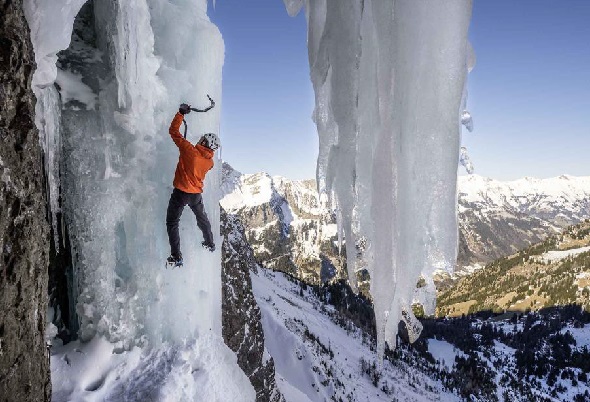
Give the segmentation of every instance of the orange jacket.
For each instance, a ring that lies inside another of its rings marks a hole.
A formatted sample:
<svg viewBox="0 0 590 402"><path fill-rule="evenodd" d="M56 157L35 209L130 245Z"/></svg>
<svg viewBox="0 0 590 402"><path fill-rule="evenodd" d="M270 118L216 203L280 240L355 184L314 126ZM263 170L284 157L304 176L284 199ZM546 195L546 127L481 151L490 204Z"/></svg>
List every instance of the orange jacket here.
<svg viewBox="0 0 590 402"><path fill-rule="evenodd" d="M180 154L173 183L174 187L187 193L202 193L204 179L206 174L214 166L213 159L214 151L208 148L198 144L194 146L182 136L179 129L184 117L181 113L176 114L170 125L169 132L172 139L179 148Z"/></svg>

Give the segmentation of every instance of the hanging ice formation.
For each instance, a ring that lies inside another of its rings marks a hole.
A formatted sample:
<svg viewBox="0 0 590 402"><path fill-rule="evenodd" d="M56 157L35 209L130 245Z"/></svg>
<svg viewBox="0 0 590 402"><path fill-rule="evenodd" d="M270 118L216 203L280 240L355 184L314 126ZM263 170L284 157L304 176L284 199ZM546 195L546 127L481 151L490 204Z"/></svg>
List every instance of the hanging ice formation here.
<svg viewBox="0 0 590 402"><path fill-rule="evenodd" d="M467 150L465 147L461 147L460 150L460 162L467 172L467 173L472 174L474 171L474 167L471 161L467 152Z"/></svg>
<svg viewBox="0 0 590 402"><path fill-rule="evenodd" d="M366 268L371 276L370 291L374 301L378 339L378 351L382 356L386 342L394 348L399 320L405 321L412 341L422 330L412 311L412 304L420 301L428 315L434 313L435 297L432 273L437 269L453 270L457 247L456 184L460 142L460 130L469 54L467 34L471 13L471 0L395 0L391 1L285 0L288 12L294 16L304 4L308 25L308 47L311 76L316 98L316 106L313 117L317 125L320 145L317 170L319 191L328 194L341 215L346 247L350 285L356 289L356 271Z"/></svg>
<svg viewBox="0 0 590 402"><path fill-rule="evenodd" d="M169 252L165 224L165 214L178 154L168 134L168 126L180 103L208 102L204 94L211 94L218 107L205 114L189 115L189 140L197 141L200 132L218 132L221 101L221 72L224 56L224 44L219 30L207 17L207 0L139 0L135 1L115 0L25 0L25 12L30 27L37 65L33 83L37 101L36 118L46 159L52 211L56 213L58 196L62 197L62 209L68 226L74 259L73 295L79 324L78 335L83 342L99 335L114 344L119 352L136 346L150 348L166 344L189 345L192 340L205 337L222 350L226 349L221 338L221 298L220 251L212 254L200 248L200 234L193 220L186 218L181 221L182 247L185 264L183 270L164 271L164 262ZM219 243L219 193L221 163L217 159L215 168L207 175L204 200L216 239ZM248 384L239 391L250 396L252 387ZM189 393L175 400L191 400L195 396ZM220 354L216 372L225 367Z"/></svg>
<svg viewBox="0 0 590 402"><path fill-rule="evenodd" d="M461 124L466 128L468 132L472 132L474 128L474 125L471 113L467 109L467 103L468 93L467 88L465 85L463 94L461 110ZM474 166L469 157L468 152L466 147L462 146L460 149L459 163L463 166L468 174L473 174L475 170ZM468 43L467 52L467 70L469 74L475 66L476 59L474 51L470 43Z"/></svg>

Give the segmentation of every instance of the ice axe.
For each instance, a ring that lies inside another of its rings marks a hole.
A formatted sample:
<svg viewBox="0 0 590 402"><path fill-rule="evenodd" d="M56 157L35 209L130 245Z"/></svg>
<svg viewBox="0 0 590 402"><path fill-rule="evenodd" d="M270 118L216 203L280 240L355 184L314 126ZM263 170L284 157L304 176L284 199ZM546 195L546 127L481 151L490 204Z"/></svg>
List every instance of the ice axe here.
<svg viewBox="0 0 590 402"><path fill-rule="evenodd" d="M184 115L190 113L190 111L199 112L206 112L215 107L215 102L208 94L206 95L210 102L210 105L204 109L199 109L193 108L189 105L185 103L181 104L179 108L179 111ZM183 119L184 129L184 137L186 140L187 130L187 124L185 119Z"/></svg>

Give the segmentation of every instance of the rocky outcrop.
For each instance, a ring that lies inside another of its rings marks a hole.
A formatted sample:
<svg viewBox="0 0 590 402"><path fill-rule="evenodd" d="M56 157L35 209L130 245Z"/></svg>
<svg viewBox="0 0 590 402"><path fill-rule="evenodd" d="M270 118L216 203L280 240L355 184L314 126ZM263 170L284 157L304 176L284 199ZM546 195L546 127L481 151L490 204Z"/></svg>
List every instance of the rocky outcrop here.
<svg viewBox="0 0 590 402"><path fill-rule="evenodd" d="M0 0L0 247L2 254L0 271L0 401L46 401L50 399L51 390L48 355L44 339L45 318L47 306L48 226L46 219L42 156L38 135L34 122L34 96L31 89L31 79L35 64L28 26L23 13L22 0Z"/></svg>
<svg viewBox="0 0 590 402"><path fill-rule="evenodd" d="M482 211L475 206L470 206L459 213L459 242L458 267L467 266L473 264L485 264L497 259L511 254L542 240L555 232L551 223L526 214L502 208L497 208L493 210Z"/></svg>
<svg viewBox="0 0 590 402"><path fill-rule="evenodd" d="M222 187L224 195L220 203L228 212L237 216L246 228L246 238L253 249L256 259L267 268L283 272L312 284L317 284L346 277L345 259L338 249L336 222L335 215L321 203L313 180L294 181L278 176L273 176L263 173L243 175L235 170L228 164L224 162Z"/></svg>
<svg viewBox="0 0 590 402"><path fill-rule="evenodd" d="M590 177L576 177L564 175L557 177L545 179L526 178L505 182L474 175L458 177L458 200L460 232L463 243L459 255L459 266L475 263L486 263L511 254L556 233L567 226L578 223L590 217Z"/></svg>
<svg viewBox="0 0 590 402"><path fill-rule="evenodd" d="M261 321L261 313L254 297L250 275L250 270L256 270L257 266L252 249L245 239L244 228L237 217L222 210L221 215L221 229L224 240L222 247L222 332L225 343L237 354L238 364L249 378L256 392L256 400L260 402L267 401L278 402L284 400L276 385L274 363L272 357L265 351L264 342L264 334Z"/></svg>

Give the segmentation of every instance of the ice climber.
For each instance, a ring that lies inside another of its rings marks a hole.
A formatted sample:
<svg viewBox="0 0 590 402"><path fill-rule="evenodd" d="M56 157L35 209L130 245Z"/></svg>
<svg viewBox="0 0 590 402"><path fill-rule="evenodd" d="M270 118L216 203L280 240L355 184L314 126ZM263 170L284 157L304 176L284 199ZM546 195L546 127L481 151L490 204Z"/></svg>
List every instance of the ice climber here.
<svg viewBox="0 0 590 402"><path fill-rule="evenodd" d="M215 134L211 133L204 134L194 146L181 135L179 128L184 119L184 115L192 111L204 112L214 107L214 102L210 98L211 106L204 110L195 109L186 104L181 104L178 112L172 120L169 130L170 136L179 149L180 154L173 183L174 189L171 195L167 209L166 222L168 236L171 249L171 254L166 261L169 266L181 266L183 262L180 247L179 222L184 208L187 204L195 215L198 227L202 231L204 240L201 246L212 252L216 249L210 223L204 208L202 197L203 182L207 173L214 165L213 159L214 153L219 147L219 139Z"/></svg>

